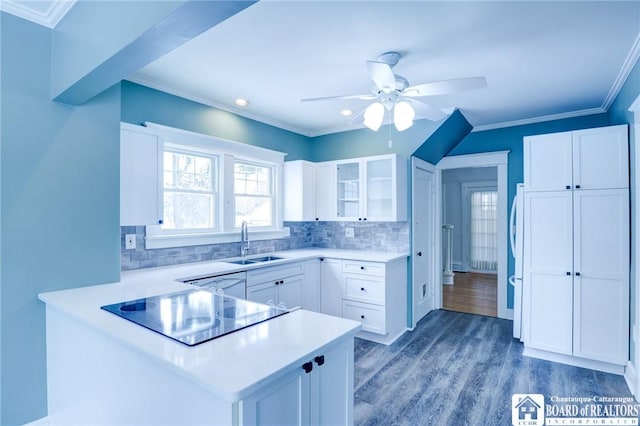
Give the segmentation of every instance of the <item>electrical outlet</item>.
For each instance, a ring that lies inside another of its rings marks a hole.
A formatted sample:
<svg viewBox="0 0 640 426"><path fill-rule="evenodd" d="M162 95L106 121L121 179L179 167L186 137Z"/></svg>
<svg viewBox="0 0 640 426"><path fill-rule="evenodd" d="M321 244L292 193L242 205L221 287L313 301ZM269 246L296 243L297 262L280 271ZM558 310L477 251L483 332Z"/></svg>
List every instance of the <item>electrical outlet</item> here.
<svg viewBox="0 0 640 426"><path fill-rule="evenodd" d="M136 247L136 234L126 234L125 237L125 249L129 250L131 249L135 249Z"/></svg>
<svg viewBox="0 0 640 426"><path fill-rule="evenodd" d="M354 228L352 227L346 227L345 229L345 233L347 238L354 238Z"/></svg>

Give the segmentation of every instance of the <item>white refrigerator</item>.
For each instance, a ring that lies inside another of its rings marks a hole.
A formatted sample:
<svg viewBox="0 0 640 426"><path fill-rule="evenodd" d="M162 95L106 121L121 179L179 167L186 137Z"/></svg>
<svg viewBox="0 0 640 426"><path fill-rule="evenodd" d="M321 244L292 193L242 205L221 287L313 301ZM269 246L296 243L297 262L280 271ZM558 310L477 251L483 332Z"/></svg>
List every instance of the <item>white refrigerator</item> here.
<svg viewBox="0 0 640 426"><path fill-rule="evenodd" d="M515 273L509 279L509 283L514 287L513 326L513 337L523 341L522 324L523 265L524 235L524 185L521 183L517 183L516 195L513 201L510 217L510 242L511 252L515 260Z"/></svg>

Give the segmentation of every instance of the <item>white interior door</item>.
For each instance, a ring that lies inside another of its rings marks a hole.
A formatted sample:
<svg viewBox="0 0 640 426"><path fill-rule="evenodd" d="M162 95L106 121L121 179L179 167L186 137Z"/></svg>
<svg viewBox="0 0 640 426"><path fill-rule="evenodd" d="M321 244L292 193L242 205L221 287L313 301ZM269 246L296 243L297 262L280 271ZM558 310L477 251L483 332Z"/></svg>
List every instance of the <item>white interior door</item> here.
<svg viewBox="0 0 640 426"><path fill-rule="evenodd" d="M434 231L435 225L435 166L416 158L412 156L412 218L413 222L412 235L412 276L413 326L435 307L435 287L436 283L435 266L437 257Z"/></svg>

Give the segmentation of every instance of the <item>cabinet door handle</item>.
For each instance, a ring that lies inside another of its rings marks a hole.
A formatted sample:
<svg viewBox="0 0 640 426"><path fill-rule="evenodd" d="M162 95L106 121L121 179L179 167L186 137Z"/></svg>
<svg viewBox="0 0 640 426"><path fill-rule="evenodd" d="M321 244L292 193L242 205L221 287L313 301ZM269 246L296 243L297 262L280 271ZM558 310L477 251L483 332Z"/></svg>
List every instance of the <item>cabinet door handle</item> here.
<svg viewBox="0 0 640 426"><path fill-rule="evenodd" d="M317 217L314 219L317 221L319 221L319 218Z"/></svg>
<svg viewBox="0 0 640 426"><path fill-rule="evenodd" d="M363 287L360 288L361 291L365 291L365 288Z"/></svg>
<svg viewBox="0 0 640 426"><path fill-rule="evenodd" d="M575 185L576 190L577 189L580 189L581 186L579 185Z"/></svg>
<svg viewBox="0 0 640 426"><path fill-rule="evenodd" d="M418 256L422 256L422 252L420 250L417 254Z"/></svg>
<svg viewBox="0 0 640 426"><path fill-rule="evenodd" d="M565 189L566 188L567 189L571 189L571 186L570 185L566 185Z"/></svg>
<svg viewBox="0 0 640 426"><path fill-rule="evenodd" d="M567 271L566 274L568 276L572 275L570 274L572 273Z"/></svg>
<svg viewBox="0 0 640 426"><path fill-rule="evenodd" d="M324 355L319 355L321 356L316 356L314 359L316 363L318 366L322 366L325 362L325 358Z"/></svg>
<svg viewBox="0 0 640 426"><path fill-rule="evenodd" d="M163 219L159 219L158 222L158 224L162 225L163 223Z"/></svg>
<svg viewBox="0 0 640 426"><path fill-rule="evenodd" d="M366 317L363 315L360 316L362 320L363 319Z"/></svg>
<svg viewBox="0 0 640 426"><path fill-rule="evenodd" d="M575 275L576 276L580 276L580 272L576 272Z"/></svg>
<svg viewBox="0 0 640 426"><path fill-rule="evenodd" d="M302 365L303 370L308 374L309 373L313 370L313 363L311 362L307 362Z"/></svg>
<svg viewBox="0 0 640 426"><path fill-rule="evenodd" d="M358 218L359 221L362 221L362 218Z"/></svg>
<svg viewBox="0 0 640 426"><path fill-rule="evenodd" d="M366 218L362 219L365 221L368 219Z"/></svg>
<svg viewBox="0 0 640 426"><path fill-rule="evenodd" d="M363 270L366 268L363 266L361 266L360 269Z"/></svg>

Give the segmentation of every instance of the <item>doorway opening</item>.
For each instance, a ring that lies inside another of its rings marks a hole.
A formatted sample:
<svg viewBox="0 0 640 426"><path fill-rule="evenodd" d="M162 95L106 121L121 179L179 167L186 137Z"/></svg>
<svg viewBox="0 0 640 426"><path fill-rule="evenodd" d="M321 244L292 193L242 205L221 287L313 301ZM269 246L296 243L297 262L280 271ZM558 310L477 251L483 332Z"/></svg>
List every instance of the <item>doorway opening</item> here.
<svg viewBox="0 0 640 426"><path fill-rule="evenodd" d="M498 228L498 182L497 167L469 167L443 170L441 174L442 190L442 221L444 230L447 234L443 239L444 247L451 255L444 258L449 261L451 265L443 265L443 269L453 275L452 279L444 280L442 286L443 309L497 317Z"/></svg>

